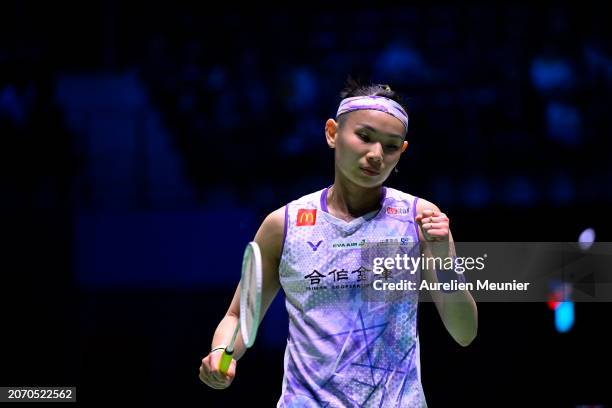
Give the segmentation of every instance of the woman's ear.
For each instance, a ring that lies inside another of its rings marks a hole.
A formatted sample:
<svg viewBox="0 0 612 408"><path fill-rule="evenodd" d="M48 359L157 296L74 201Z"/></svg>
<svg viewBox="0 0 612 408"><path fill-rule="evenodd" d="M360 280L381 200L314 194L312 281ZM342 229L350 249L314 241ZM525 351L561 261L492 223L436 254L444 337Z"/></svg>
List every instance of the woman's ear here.
<svg viewBox="0 0 612 408"><path fill-rule="evenodd" d="M408 146L408 141L404 141L401 149L401 153L403 153L407 150Z"/></svg>
<svg viewBox="0 0 612 408"><path fill-rule="evenodd" d="M325 126L325 130L326 140L329 147L333 149L335 148L337 133L338 135L338 129L339 125L338 124L335 120L330 118L326 122Z"/></svg>

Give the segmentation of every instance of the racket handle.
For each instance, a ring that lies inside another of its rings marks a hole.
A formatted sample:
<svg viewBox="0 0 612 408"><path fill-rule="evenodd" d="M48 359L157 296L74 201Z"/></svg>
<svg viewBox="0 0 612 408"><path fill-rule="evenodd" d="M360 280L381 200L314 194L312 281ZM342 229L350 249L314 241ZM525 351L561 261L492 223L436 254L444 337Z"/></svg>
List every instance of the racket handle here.
<svg viewBox="0 0 612 408"><path fill-rule="evenodd" d="M225 350L224 349L219 366L219 370L223 375L227 374L227 372L229 369L233 356L233 351L229 353Z"/></svg>

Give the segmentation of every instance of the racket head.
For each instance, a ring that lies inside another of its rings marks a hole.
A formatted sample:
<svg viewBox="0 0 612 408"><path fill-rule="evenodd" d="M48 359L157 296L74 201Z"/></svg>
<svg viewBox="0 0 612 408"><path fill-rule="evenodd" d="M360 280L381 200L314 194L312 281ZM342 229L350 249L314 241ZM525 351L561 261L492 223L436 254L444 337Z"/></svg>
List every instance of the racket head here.
<svg viewBox="0 0 612 408"><path fill-rule="evenodd" d="M255 340L260 319L262 288L262 261L260 248L258 244L253 241L246 246L243 257L242 269L240 285L240 329L243 340L246 347L251 347Z"/></svg>

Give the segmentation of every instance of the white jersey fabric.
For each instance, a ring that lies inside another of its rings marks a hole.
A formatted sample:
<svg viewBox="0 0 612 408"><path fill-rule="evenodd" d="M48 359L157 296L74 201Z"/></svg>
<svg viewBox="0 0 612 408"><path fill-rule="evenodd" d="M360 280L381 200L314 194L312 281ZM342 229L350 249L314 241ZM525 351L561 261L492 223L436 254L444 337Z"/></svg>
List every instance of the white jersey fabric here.
<svg viewBox="0 0 612 408"><path fill-rule="evenodd" d="M382 187L381 208L348 222L338 219L329 213L327 207L328 187L289 203L285 208L285 236L279 268L280 281L286 296L286 306L289 318L289 333L284 359L283 391L276 407L426 407L420 374L419 340L417 330L418 291L394 292L389 299L382 299L383 294L372 290L372 282L377 279L397 282L402 276L418 280L418 275L399 275L397 270L373 274L373 253L391 256L397 253L418 251L418 232L415 217L417 198L395 189ZM372 252L372 245L386 242L394 244Z"/></svg>

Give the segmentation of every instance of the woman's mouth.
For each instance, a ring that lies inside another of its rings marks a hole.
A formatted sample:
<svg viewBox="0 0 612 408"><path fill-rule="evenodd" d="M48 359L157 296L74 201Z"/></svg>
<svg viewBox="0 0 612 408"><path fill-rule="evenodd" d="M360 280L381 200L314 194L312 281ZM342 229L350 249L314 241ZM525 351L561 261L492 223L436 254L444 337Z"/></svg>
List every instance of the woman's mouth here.
<svg viewBox="0 0 612 408"><path fill-rule="evenodd" d="M380 171L373 170L375 169L361 167L362 172L369 176L376 176L380 175Z"/></svg>

